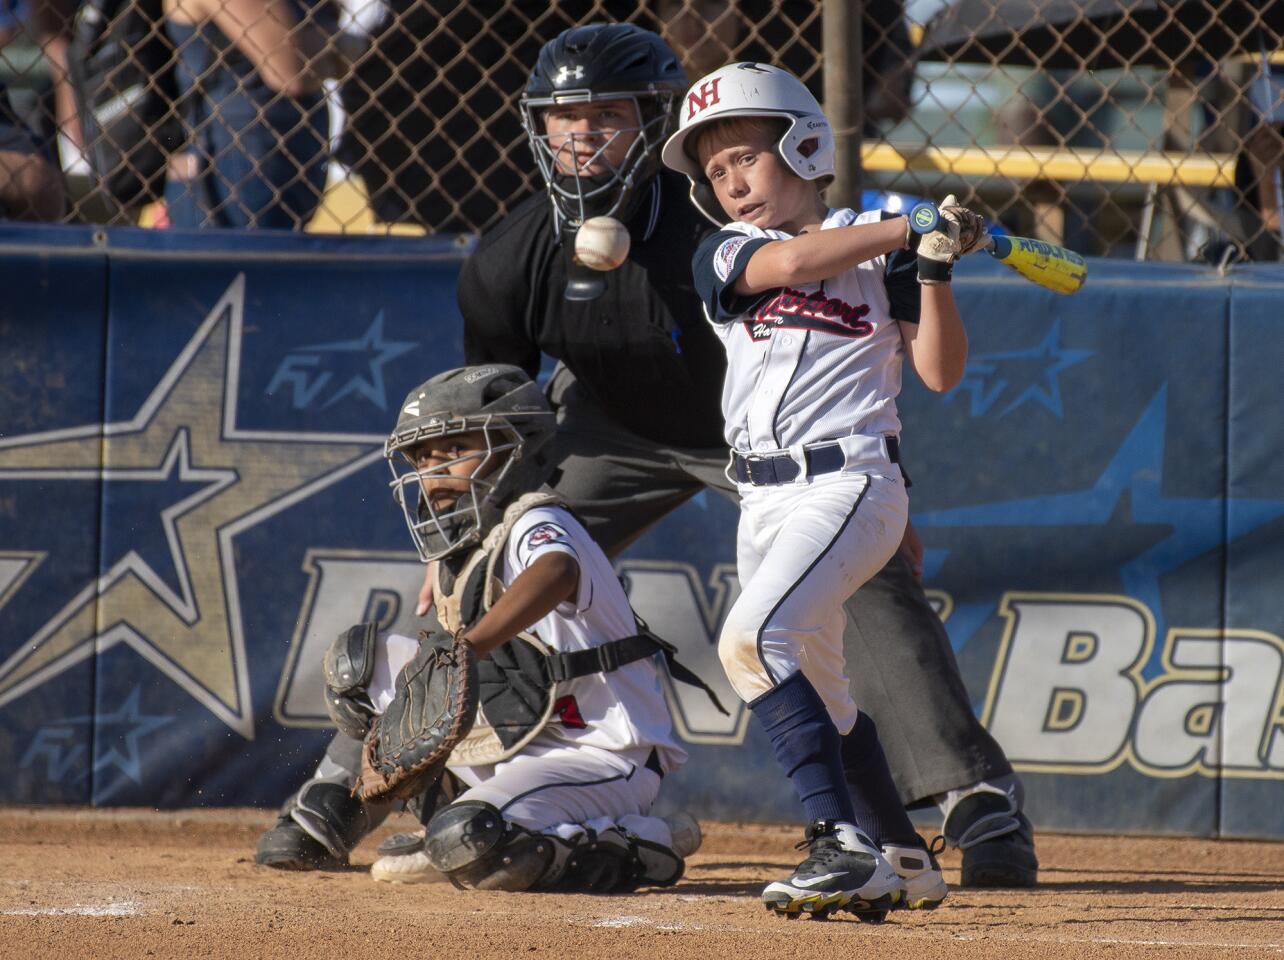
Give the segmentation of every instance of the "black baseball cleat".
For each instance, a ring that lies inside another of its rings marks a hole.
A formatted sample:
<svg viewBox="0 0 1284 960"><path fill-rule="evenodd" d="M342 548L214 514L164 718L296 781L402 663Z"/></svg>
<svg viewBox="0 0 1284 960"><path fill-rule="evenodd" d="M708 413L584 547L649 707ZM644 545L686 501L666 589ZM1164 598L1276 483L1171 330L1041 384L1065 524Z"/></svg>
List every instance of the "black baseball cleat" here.
<svg viewBox="0 0 1284 960"><path fill-rule="evenodd" d="M901 878L869 839L851 824L831 821L816 821L807 827L804 841L797 846L809 848L809 855L786 879L769 884L761 895L767 910L789 917L807 915L817 919L825 919L837 910L846 910L877 923L901 900L903 889Z"/></svg>
<svg viewBox="0 0 1284 960"><path fill-rule="evenodd" d="M1037 885L1038 862L1035 852L1032 827L1023 814L1017 813L1021 825L1017 830L970 845L962 850L961 886L988 888L1029 888Z"/></svg>
<svg viewBox="0 0 1284 960"><path fill-rule="evenodd" d="M334 856L320 843L302 829L296 822L287 816L279 819L276 825L264 833L258 841L255 858L256 863L277 869L300 871L337 869L346 865L346 858L340 859Z"/></svg>

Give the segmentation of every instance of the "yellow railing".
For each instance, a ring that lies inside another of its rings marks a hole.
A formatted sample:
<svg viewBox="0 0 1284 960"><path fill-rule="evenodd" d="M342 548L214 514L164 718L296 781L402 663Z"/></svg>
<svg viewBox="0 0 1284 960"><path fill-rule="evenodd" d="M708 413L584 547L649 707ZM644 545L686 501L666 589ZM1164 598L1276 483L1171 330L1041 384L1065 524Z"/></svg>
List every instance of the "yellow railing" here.
<svg viewBox="0 0 1284 960"><path fill-rule="evenodd" d="M1215 188L1233 186L1235 158L1230 155L1034 147L1013 145L978 147L935 147L918 144L868 143L861 148L864 170L878 173L931 172L963 177L997 177L1021 181L1052 180L1071 183L1084 182ZM328 185L322 206L307 229L315 233L423 235L425 229L410 224L393 225L377 222L369 208L366 192L359 178L346 178Z"/></svg>
<svg viewBox="0 0 1284 960"><path fill-rule="evenodd" d="M974 177L1001 177L1016 180L1054 180L1064 182L1131 183L1215 188L1234 186L1235 157L1231 155L1041 147L1013 145L960 147L937 147L914 144L871 143L862 146L862 162L866 171L896 173L908 171L931 172Z"/></svg>

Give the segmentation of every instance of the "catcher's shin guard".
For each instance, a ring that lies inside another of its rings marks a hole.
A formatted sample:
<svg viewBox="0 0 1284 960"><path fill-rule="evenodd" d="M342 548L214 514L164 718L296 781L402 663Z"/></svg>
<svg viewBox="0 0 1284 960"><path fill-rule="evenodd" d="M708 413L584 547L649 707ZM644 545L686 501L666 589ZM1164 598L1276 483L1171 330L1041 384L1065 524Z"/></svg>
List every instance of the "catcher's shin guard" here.
<svg viewBox="0 0 1284 960"><path fill-rule="evenodd" d="M670 847L641 838L618 826L598 832L587 828L577 837L567 839L551 834L539 834L506 820L494 806L481 801L461 801L441 809L427 825L422 852L410 847L389 852L376 863L380 879L395 882L414 882L430 868L460 887L502 891L550 890L593 893L629 892L644 886L669 886L681 878L686 865L680 854ZM698 824L688 818L673 820L688 848L694 850L700 843Z"/></svg>
<svg viewBox="0 0 1284 960"><path fill-rule="evenodd" d="M557 838L533 833L506 820L496 807L481 801L460 801L444 808L432 817L426 828L424 850L429 865L457 886L463 888L517 892L533 889L555 864L559 854Z"/></svg>
<svg viewBox="0 0 1284 960"><path fill-rule="evenodd" d="M559 841L569 848L559 876L547 878L543 888L582 893L628 893L645 886L671 886L681 878L685 869L685 861L672 847L646 840L618 826L600 831L588 829L575 841Z"/></svg>
<svg viewBox="0 0 1284 960"><path fill-rule="evenodd" d="M679 811L661 818L669 831L672 850L679 857L684 859L697 852L702 845L703 835L698 820L686 811Z"/></svg>
<svg viewBox="0 0 1284 960"><path fill-rule="evenodd" d="M349 852L369 833L375 824L370 808L352 795L350 787L345 783L311 781L302 788L290 813L291 819L326 848L332 855L345 861Z"/></svg>
<svg viewBox="0 0 1284 960"><path fill-rule="evenodd" d="M337 636L323 657L324 693L327 711L338 729L347 737L360 741L367 735L375 715L369 700L368 690L375 670L378 623L365 622L349 628Z"/></svg>

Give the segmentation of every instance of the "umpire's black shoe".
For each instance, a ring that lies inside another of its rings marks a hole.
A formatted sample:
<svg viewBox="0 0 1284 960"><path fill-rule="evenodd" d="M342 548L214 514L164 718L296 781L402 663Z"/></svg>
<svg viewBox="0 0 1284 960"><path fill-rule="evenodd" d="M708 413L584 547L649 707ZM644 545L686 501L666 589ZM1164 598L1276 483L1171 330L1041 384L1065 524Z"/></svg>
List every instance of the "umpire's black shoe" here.
<svg viewBox="0 0 1284 960"><path fill-rule="evenodd" d="M287 816L278 820L277 824L262 835L257 843L255 859L256 863L277 869L299 871L337 869L347 865L347 858L336 858L321 844L307 833L296 823Z"/></svg>
<svg viewBox="0 0 1284 960"><path fill-rule="evenodd" d="M1032 826L1023 814L1017 813L1021 825L1017 830L977 843L962 850L961 886L992 888L1029 888L1037 885L1038 860L1035 853Z"/></svg>
<svg viewBox="0 0 1284 960"><path fill-rule="evenodd" d="M762 899L768 910L791 917L807 915L822 919L839 909L849 910L864 919L879 921L902 898L903 886L901 879L876 846L851 824L817 820L806 828L805 839L798 847L809 847L809 855L788 878L770 884L763 890Z"/></svg>

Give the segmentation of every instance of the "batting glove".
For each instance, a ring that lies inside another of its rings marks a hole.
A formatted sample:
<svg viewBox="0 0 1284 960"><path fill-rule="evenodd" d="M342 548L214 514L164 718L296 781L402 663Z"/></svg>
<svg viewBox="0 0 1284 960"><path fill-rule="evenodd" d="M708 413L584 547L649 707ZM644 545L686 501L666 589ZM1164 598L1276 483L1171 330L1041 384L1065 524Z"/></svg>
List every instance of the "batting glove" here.
<svg viewBox="0 0 1284 960"><path fill-rule="evenodd" d="M959 240L962 223L956 214L946 214L946 207L957 207L957 199L950 194L937 210L939 220L930 231L922 234L918 239L917 249L918 259L918 279L921 284L930 285L950 282L953 262L962 253ZM912 224L919 207L910 213Z"/></svg>
<svg viewBox="0 0 1284 960"><path fill-rule="evenodd" d="M956 199L952 195L942 202L940 212L943 219L957 220L960 226L958 238L960 249L958 256L964 256L982 249L988 245L990 238L987 225L983 217L979 214L955 203L950 203Z"/></svg>

